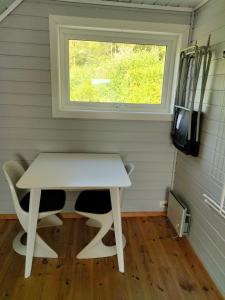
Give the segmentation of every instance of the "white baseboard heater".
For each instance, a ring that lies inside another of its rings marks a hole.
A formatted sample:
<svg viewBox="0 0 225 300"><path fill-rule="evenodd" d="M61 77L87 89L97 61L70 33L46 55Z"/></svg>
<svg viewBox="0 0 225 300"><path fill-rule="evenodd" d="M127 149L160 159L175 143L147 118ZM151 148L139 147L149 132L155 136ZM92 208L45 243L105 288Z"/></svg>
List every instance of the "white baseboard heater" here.
<svg viewBox="0 0 225 300"><path fill-rule="evenodd" d="M176 198L172 192L170 192L169 195L168 206L167 215L169 219L176 231L179 237L181 237L188 234L190 229L191 217L191 216L186 205L181 201Z"/></svg>

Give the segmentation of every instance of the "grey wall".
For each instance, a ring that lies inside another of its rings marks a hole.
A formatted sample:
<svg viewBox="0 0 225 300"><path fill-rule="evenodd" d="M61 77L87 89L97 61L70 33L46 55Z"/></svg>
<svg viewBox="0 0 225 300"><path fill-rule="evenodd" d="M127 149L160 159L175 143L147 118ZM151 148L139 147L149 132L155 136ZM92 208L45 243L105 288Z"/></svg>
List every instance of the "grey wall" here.
<svg viewBox="0 0 225 300"><path fill-rule="evenodd" d="M166 189L170 186L174 154L174 150L171 145L169 136L170 122L113 121L53 119L51 112L51 97L50 74L48 18L49 14L73 15L80 16L114 18L120 20L141 20L145 21L184 24L188 24L191 16L187 13L173 13L132 9L74 4L54 1L35 1L25 0L17 9L0 24L0 164L9 159L26 160L29 164L40 151L75 151L98 152L119 152L125 161L134 162L136 168L133 178L133 186L126 191L124 197L124 211L135 211L162 210L159 203L165 199ZM0 213L13 212L13 208L9 190L1 171L0 180ZM73 203L68 201L67 210L71 208Z"/></svg>
<svg viewBox="0 0 225 300"><path fill-rule="evenodd" d="M179 153L177 159L175 179L175 192L188 203L191 209L192 217L191 233L189 239L194 249L213 278L225 296L225 221L215 212L204 203L202 194L205 193L216 199L220 197L222 185L225 179L225 93L225 59L222 58L222 51L225 50L225 0L212 0L197 12L195 19L193 41L198 40L200 44L205 44L210 32L213 52L213 61L212 61L205 99L205 111L203 124L200 156L197 158L189 157Z"/></svg>

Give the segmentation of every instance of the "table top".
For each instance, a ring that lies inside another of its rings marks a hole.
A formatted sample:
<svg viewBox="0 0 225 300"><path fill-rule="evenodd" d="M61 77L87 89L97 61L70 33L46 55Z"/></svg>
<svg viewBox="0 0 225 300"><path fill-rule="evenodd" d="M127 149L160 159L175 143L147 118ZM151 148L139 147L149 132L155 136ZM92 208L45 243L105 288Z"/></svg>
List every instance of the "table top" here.
<svg viewBox="0 0 225 300"><path fill-rule="evenodd" d="M80 153L40 153L20 179L16 185L19 188L29 189L33 188L50 189L71 189L82 188L87 189L121 187L127 187L131 185L130 181L121 158L118 154L102 154Z"/></svg>

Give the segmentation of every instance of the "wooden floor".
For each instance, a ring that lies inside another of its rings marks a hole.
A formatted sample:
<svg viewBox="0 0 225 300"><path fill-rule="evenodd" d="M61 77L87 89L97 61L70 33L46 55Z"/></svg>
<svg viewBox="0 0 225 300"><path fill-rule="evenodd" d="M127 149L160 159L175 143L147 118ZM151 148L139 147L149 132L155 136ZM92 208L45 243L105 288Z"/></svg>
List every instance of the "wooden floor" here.
<svg viewBox="0 0 225 300"><path fill-rule="evenodd" d="M206 272L194 254L186 240L174 238L175 233L165 217L148 217L144 218L128 218L123 220L123 229L128 241L125 250L125 259L126 273L122 274L118 272L116 257L91 260L77 260L76 255L95 233L95 229L86 227L83 219L65 220L63 227L41 229L40 233L43 237L59 254L59 259L34 259L32 274L30 278L24 280L24 257L13 252L11 244L14 237L20 227L17 221L0 221L0 299L32 300L39 299L52 300L56 299L85 300L99 299L122 300L130 299L137 300L162 300L166 299L173 300L189 299L194 300L209 299L213 300L222 299ZM112 244L113 236L107 236L107 242Z"/></svg>

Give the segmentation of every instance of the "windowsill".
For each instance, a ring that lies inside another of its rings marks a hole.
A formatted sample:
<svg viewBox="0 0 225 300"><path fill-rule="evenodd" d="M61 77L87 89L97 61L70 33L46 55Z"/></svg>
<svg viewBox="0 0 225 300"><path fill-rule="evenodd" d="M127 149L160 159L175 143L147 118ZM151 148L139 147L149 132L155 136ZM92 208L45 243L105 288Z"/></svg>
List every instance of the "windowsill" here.
<svg viewBox="0 0 225 300"><path fill-rule="evenodd" d="M171 113L149 112L150 113L136 112L124 112L102 111L62 111L57 110L59 111L53 111L53 117L56 118L61 118L82 119L102 119L123 120L140 120L157 121L161 121L168 122L172 121L172 118L173 114Z"/></svg>

